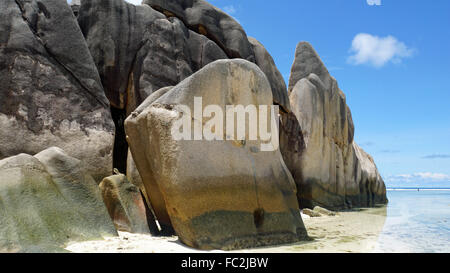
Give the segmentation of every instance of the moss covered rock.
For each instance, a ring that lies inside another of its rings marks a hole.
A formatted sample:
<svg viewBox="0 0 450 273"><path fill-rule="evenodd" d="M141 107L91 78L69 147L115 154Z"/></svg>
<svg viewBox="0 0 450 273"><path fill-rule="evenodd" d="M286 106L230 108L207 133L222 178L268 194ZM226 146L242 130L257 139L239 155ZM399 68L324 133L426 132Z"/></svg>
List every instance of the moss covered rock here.
<svg viewBox="0 0 450 273"><path fill-rule="evenodd" d="M67 155L61 150L57 148L51 148L34 156L23 154L0 160L0 252L56 252L63 251L64 244L70 241L77 241L102 238L104 236L115 236L117 233L104 205L96 183L91 176L82 171L82 165L80 161Z"/></svg>

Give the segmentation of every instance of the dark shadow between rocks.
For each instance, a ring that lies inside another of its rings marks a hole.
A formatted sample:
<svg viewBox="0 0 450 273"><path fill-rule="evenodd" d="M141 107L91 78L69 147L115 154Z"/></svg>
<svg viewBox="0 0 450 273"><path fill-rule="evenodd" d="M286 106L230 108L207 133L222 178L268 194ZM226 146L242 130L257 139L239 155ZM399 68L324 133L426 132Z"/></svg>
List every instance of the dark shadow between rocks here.
<svg viewBox="0 0 450 273"><path fill-rule="evenodd" d="M127 165L128 143L127 144L124 123L126 116L126 109L118 109L111 105L111 112L112 116L115 126L115 135L113 155L113 167L121 173L126 174Z"/></svg>

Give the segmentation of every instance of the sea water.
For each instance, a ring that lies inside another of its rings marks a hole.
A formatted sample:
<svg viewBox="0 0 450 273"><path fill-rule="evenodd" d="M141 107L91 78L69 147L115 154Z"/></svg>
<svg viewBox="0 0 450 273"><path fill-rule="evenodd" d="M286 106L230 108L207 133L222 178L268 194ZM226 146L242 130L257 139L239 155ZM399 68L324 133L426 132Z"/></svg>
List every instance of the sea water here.
<svg viewBox="0 0 450 273"><path fill-rule="evenodd" d="M427 190L423 189L419 190L388 190L389 204L387 210L387 216L385 225L379 237L375 252L406 252L410 253L415 252L423 253L450 252L450 190Z"/></svg>

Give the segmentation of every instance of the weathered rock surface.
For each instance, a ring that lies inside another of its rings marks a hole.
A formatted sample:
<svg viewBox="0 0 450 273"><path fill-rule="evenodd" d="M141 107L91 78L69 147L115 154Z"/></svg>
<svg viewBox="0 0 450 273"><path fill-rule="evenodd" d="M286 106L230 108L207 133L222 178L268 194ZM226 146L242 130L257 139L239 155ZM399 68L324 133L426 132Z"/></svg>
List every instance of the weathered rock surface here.
<svg viewBox="0 0 450 273"><path fill-rule="evenodd" d="M279 132L280 142L279 140L280 147L280 151L283 157L285 163L287 167L290 171L293 177L294 181L300 181L303 177L302 173L302 169L297 166L301 165L302 160L302 156L305 149L305 143L301 126L296 116L293 112L286 113L280 112L280 118L279 125L280 129ZM298 190L297 193L301 193Z"/></svg>
<svg viewBox="0 0 450 273"><path fill-rule="evenodd" d="M303 42L298 45L290 79L290 98L292 110L300 123L306 147L301 157L295 164L290 166L299 189L299 200L302 207L312 208L318 205L329 209L342 209L346 208L372 206L378 203L386 203L385 186L372 159L353 142L354 128L350 110L346 103L345 95L339 88L335 79L330 75L317 54L310 44Z"/></svg>
<svg viewBox="0 0 450 273"><path fill-rule="evenodd" d="M271 56L260 42L253 38L249 37L249 40L253 47L255 53L256 63L262 70L265 74L271 86L274 104L279 105L280 109L279 136L280 150L284 160L294 179L301 178L301 169L295 166L298 166L303 152L305 148L305 145L300 124L295 115L291 110L289 98L285 82L281 74L277 68Z"/></svg>
<svg viewBox="0 0 450 273"><path fill-rule="evenodd" d="M281 110L287 113L290 112L290 104L286 84L281 73L280 73L272 57L262 44L254 38L248 37L249 41L253 48L255 56L256 63L266 75L268 79L272 89L273 98L274 104L280 105Z"/></svg>
<svg viewBox="0 0 450 273"><path fill-rule="evenodd" d="M152 235L173 235L173 230L171 227L168 232L168 230L159 230L155 220L156 220L155 213L151 204L149 197L147 193L140 174L137 168L133 158L130 150L128 150L127 161L126 178L127 176L128 181L138 188L142 194L142 197L145 203L146 210L149 227ZM155 91L152 95L156 93Z"/></svg>
<svg viewBox="0 0 450 273"><path fill-rule="evenodd" d="M135 6L122 0L82 0L78 16L78 22L85 37L89 48L99 71L106 95L113 106L120 109L124 109L126 105L130 80L133 76L133 66L139 52L144 46L149 37L148 35L144 35L155 21L165 19L165 16L157 12L146 6ZM173 63L176 58L170 58L171 56L167 59ZM139 83L139 78L135 78L138 85ZM130 92L130 96L137 95ZM164 70L164 66L159 69Z"/></svg>
<svg viewBox="0 0 450 273"><path fill-rule="evenodd" d="M99 239L104 236L115 236L117 233L104 205L97 184L91 176L84 171L80 161L67 155L60 148L50 148L34 156L23 154L0 160L0 252L46 252L61 251L64 244L70 241L78 241L94 239Z"/></svg>
<svg viewBox="0 0 450 273"><path fill-rule="evenodd" d="M82 0L78 16L78 21L99 71L106 94L113 106L120 109L126 109L128 114L138 106L153 92L163 87L175 85L211 61L228 57L215 43L204 36L191 31L177 17L170 18L146 5L136 6L121 0Z"/></svg>
<svg viewBox="0 0 450 273"><path fill-rule="evenodd" d="M312 73L318 76L321 81L327 90L331 88L332 82L332 78L329 73L327 69L312 46L307 42L300 42L297 46L295 53L295 57L294 62L292 66L289 81L289 85L288 90L290 95L292 90L299 80L308 77Z"/></svg>
<svg viewBox="0 0 450 273"><path fill-rule="evenodd" d="M383 204L387 202L386 191L386 187L380 174L377 168L373 158L368 154L353 141L353 146L359 163L357 171L357 181L361 181L359 191L360 189L360 198L361 202L371 204Z"/></svg>
<svg viewBox="0 0 450 273"><path fill-rule="evenodd" d="M0 8L0 251L30 251L57 250L63 242L115 233L95 183L112 174L114 145L114 165L126 169L130 184L124 176L107 177L102 184L103 196L117 227L126 231L147 233L149 221L153 214L157 216L163 232L175 229L185 243L198 248L238 248L296 241L307 236L295 200L296 193L302 207L321 206L334 209L373 205L387 202L385 185L372 158L353 141L354 125L343 93L314 50L307 42L298 45L287 92L285 83L271 56L260 42L248 36L236 20L203 0L143 0L144 5L136 6L121 0L74 0L70 7L62 0L1 0ZM195 96L202 96L205 104L216 104L223 108L228 104L281 105L280 151L260 152L260 141L173 141L169 131L183 111L181 104L192 106ZM132 156L127 151L123 121L129 114L127 130ZM55 148L44 150L56 145L67 152ZM139 189L143 192L146 202L140 196ZM227 58L241 58L246 60L231 60Z"/></svg>
<svg viewBox="0 0 450 273"><path fill-rule="evenodd" d="M78 16L79 10L81 3L81 1L79 0L72 0L72 3L71 1L70 6L76 18Z"/></svg>
<svg viewBox="0 0 450 273"><path fill-rule="evenodd" d="M263 73L255 64L242 60L220 60L208 65L152 102L145 108L131 114L125 124L128 139L133 156L159 221L173 226L182 241L190 246L203 249L219 248L224 249L243 248L271 244L295 242L307 236L300 214L297 201L295 184L278 150L271 152L260 151L261 140L251 141L246 133L246 141L211 141L201 140L195 141L183 140L177 141L172 138L171 129L184 112L190 121L193 116L186 112L185 105L193 109L194 97L203 97L203 106L215 104L224 111L226 105L271 105L273 100L270 85ZM204 118L201 122L204 126L208 119Z"/></svg>
<svg viewBox="0 0 450 273"><path fill-rule="evenodd" d="M132 184L127 180L126 176L122 174L118 174L110 177L106 177L99 185L103 198L105 204L117 230L133 233L150 234L149 221L154 221L154 219L147 219L149 213L146 209L145 204L140 191L139 188Z"/></svg>
<svg viewBox="0 0 450 273"><path fill-rule="evenodd" d="M311 217L315 217L332 216L336 216L337 214L337 213L326 209L318 206L317 206L313 208L315 209L304 208L302 211L302 213Z"/></svg>
<svg viewBox="0 0 450 273"><path fill-rule="evenodd" d="M152 180L152 173L151 166L148 161L147 154L140 151L137 152L133 155L130 148L130 153L127 159L127 174L130 178L133 184L138 185L146 195L145 195L147 203L157 218L161 227L163 233L171 233L166 230L173 230L169 217L166 211L165 202L156 181ZM157 91L151 94L138 108L133 111L132 116L135 117L141 114L159 98L172 89L174 87L168 86ZM131 141L127 133L127 140L130 144ZM140 138L141 136L137 134L136 139ZM151 182L144 183L144 179ZM144 137L141 141L147 141ZM139 177L136 175L139 174Z"/></svg>
<svg viewBox="0 0 450 273"><path fill-rule="evenodd" d="M140 175L133 158L130 150L128 150L127 161L127 168L126 172L128 181L140 189L143 190L143 191L145 195L145 188Z"/></svg>
<svg viewBox="0 0 450 273"><path fill-rule="evenodd" d="M189 34L187 43L191 59L192 71L196 72L208 64L214 61L221 59L228 59L228 57L224 51L214 42L205 36L189 30Z"/></svg>
<svg viewBox="0 0 450 273"><path fill-rule="evenodd" d="M310 217L319 217L323 216L319 213L311 209L306 208L302 210L302 213Z"/></svg>
<svg viewBox="0 0 450 273"><path fill-rule="evenodd" d="M0 4L0 125L0 159L22 153L34 154L52 146L59 146L72 156L81 159L86 169L98 181L112 173L112 153L114 126L109 109L109 104L106 98L94 63L82 34L72 11L65 1L53 0L36 1L32 0L2 0Z"/></svg>
<svg viewBox="0 0 450 273"><path fill-rule="evenodd" d="M164 1L144 2L149 5L136 6L121 0L94 0L90 1L81 1L81 6L76 4L72 6L78 13L78 20L100 73L107 96L114 107L121 109L127 108L127 114L134 110L151 93L163 87L177 84L206 65L216 60L237 57L247 59L257 63L269 79L274 96L274 102L280 105L284 111L289 112L289 103L284 80L275 65L271 56L259 42L252 38L248 38L240 25L231 17L204 1L172 2ZM189 20L200 20L217 34L205 34L203 24L188 25ZM156 11L148 6L153 7L161 12Z"/></svg>
<svg viewBox="0 0 450 273"><path fill-rule="evenodd" d="M260 43L253 39L249 40L241 26L231 17L204 1L165 1L145 2L146 5L136 6L121 0L81 0L81 6L75 5L78 13L78 21L99 71L106 94L113 106L120 109L126 109L127 116L153 92L167 86L175 85L213 61L231 58L243 58L256 62L266 74L271 84L275 103L280 105L283 111L289 112L289 103L285 84L270 55ZM205 32L205 25L215 33ZM203 23L196 24L197 20Z"/></svg>
<svg viewBox="0 0 450 273"><path fill-rule="evenodd" d="M322 215L327 216L336 216L338 213L326 209L318 206L314 207L313 211L314 211Z"/></svg>
<svg viewBox="0 0 450 273"><path fill-rule="evenodd" d="M116 138L114 152L114 166L123 172L127 146L123 138L122 121L144 101L149 95L163 87L176 85L184 79L213 61L221 59L228 59L227 54L235 50L247 55L260 66L270 81L275 104L279 104L283 114L290 111L289 101L284 80L275 65L272 58L266 50L260 43L253 39L249 41L239 24L219 10L206 3L199 1L193 4L197 10L193 13L188 10L187 15L198 14L200 20L205 20L213 25L211 29L219 33L220 38L228 43L231 49L222 48L217 45L217 40L204 32L200 31L198 27L186 26L185 16L175 16L169 12L161 10L161 6L155 6L161 13L146 5L135 6L122 0L95 0L91 1L81 1L81 6L76 5L79 23L84 34L99 71L107 95L113 107L113 115L116 125ZM215 14L220 14L220 23L207 19ZM178 5L181 3L165 3L169 5ZM116 109L124 109L123 113ZM282 135L289 134L282 131ZM182 11L179 6L176 10ZM234 52L231 56L237 56Z"/></svg>
<svg viewBox="0 0 450 273"><path fill-rule="evenodd" d="M175 0L171 1L159 0L145 0L142 2L162 12L169 17L176 17L182 20L188 28L198 33L206 36L213 41L223 49L229 58L241 58L253 62L255 61L254 53L250 44L247 39L247 35L239 23L233 18L214 6L203 0Z"/></svg>

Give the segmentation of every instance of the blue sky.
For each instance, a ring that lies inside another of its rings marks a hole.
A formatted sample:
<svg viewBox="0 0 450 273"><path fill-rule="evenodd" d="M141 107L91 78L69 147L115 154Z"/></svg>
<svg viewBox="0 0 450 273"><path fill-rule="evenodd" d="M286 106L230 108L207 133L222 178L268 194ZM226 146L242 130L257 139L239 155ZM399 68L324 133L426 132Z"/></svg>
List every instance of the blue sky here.
<svg viewBox="0 0 450 273"><path fill-rule="evenodd" d="M347 97L347 102L351 108L356 129L355 139L365 150L373 156L388 186L450 186L450 76L450 0L421 1L417 0L282 0L274 2L255 0L210 0L209 2L232 15L242 24L248 35L256 38L262 42L271 54L284 77L288 80L296 46L299 41L308 41L313 45Z"/></svg>

